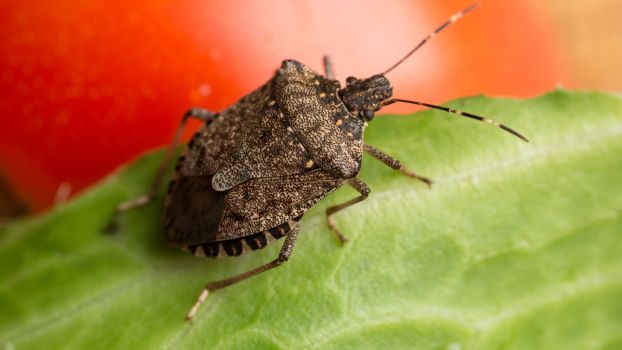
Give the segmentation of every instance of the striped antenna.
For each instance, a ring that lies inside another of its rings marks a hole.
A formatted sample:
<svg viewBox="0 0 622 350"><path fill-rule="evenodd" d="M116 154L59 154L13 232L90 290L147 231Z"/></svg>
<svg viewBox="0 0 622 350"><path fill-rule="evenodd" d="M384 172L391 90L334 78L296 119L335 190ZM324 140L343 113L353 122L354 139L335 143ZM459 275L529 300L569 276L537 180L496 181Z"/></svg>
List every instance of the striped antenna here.
<svg viewBox="0 0 622 350"><path fill-rule="evenodd" d="M427 36L416 46L406 55L396 63L388 69L381 74L385 75L398 66L411 56L415 52L427 42L451 24L455 22L462 17L479 6L479 3L474 3L466 8L460 12L455 14L448 20L432 32Z"/></svg>
<svg viewBox="0 0 622 350"><path fill-rule="evenodd" d="M393 99L387 100L382 103L382 106L386 106L398 102L413 104L427 107L444 111L473 119L490 124L506 131L521 139L526 142L530 141L523 135L507 126L485 117L469 113L446 107L431 104L417 101L400 99Z"/></svg>

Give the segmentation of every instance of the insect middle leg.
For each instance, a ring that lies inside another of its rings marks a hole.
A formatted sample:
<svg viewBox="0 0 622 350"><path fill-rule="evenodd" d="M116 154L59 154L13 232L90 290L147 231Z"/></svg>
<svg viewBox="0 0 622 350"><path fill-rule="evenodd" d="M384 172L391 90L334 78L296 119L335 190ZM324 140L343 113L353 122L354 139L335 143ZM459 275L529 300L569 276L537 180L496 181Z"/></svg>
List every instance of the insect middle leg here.
<svg viewBox="0 0 622 350"><path fill-rule="evenodd" d="M348 183L361 194L357 197L343 203L329 207L326 211L326 215L327 223L331 231L335 234L342 244L346 243L349 240L343 235L341 233L336 226L333 219L333 215L337 212L366 199L371 191L371 189L363 182L357 178L352 178Z"/></svg>
<svg viewBox="0 0 622 350"><path fill-rule="evenodd" d="M124 211L147 204L155 198L164 176L176 150L178 144L184 130L185 125L188 119L193 118L198 119L209 125L219 114L200 108L191 108L182 116L182 120L177 130L173 140L167 151L166 155L147 194L131 200L120 203L117 207L113 218L108 227L108 231L114 231L119 217Z"/></svg>
<svg viewBox="0 0 622 350"><path fill-rule="evenodd" d="M335 75L334 74L332 61L330 57L326 55L326 56L323 57L323 61L325 73L326 78L331 79L335 79Z"/></svg>
<svg viewBox="0 0 622 350"><path fill-rule="evenodd" d="M374 147L364 143L364 151L393 169L398 170L405 175L423 182L430 188L433 182L429 179L425 177L417 175L417 174L403 166L400 161L397 160L385 153Z"/></svg>
<svg viewBox="0 0 622 350"><path fill-rule="evenodd" d="M254 269L232 277L208 283L200 294L197 300L186 317L189 322L194 318L199 308L203 304L210 292L224 288L252 277L276 267L286 262L291 255L296 241L299 228L299 225L294 226L288 234L277 258L270 262Z"/></svg>

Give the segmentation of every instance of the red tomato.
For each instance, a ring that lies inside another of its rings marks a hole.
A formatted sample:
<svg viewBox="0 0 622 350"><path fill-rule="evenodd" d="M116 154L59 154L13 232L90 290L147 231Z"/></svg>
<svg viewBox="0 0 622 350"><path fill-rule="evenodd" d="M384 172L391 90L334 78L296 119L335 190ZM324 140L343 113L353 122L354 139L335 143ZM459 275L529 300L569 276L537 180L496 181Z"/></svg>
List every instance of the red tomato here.
<svg viewBox="0 0 622 350"><path fill-rule="evenodd" d="M143 151L169 142L183 112L190 106L201 106L214 110L224 108L269 79L284 58L294 58L320 71L322 54L331 54L336 72L341 81L350 75L365 77L385 70L404 55L431 30L469 3L462 1L431 2L427 1L359 2L309 1L281 2L244 0L223 2L185 1L97 1L39 0L35 1L5 1L0 4L0 108L2 112L0 132L0 171L5 173L25 198L38 210L49 207L60 184L68 183L76 193ZM396 96L440 103L451 98L480 92L520 96L537 94L551 88L563 78L557 68L554 41L544 19L523 2L490 2L443 32L387 77L393 82ZM410 111L413 106L396 106L393 111Z"/></svg>

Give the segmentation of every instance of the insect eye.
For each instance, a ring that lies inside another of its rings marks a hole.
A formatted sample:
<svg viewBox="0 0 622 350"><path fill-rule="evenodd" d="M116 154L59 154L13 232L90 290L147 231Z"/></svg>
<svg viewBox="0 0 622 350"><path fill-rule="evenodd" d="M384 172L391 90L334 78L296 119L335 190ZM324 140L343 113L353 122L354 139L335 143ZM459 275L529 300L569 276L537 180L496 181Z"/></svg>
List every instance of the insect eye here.
<svg viewBox="0 0 622 350"><path fill-rule="evenodd" d="M371 120L374 116L374 111L370 109L366 109L362 112L363 117L367 120Z"/></svg>
<svg viewBox="0 0 622 350"><path fill-rule="evenodd" d="M354 84L357 80L358 79L352 76L351 76L346 79L346 84L349 85Z"/></svg>

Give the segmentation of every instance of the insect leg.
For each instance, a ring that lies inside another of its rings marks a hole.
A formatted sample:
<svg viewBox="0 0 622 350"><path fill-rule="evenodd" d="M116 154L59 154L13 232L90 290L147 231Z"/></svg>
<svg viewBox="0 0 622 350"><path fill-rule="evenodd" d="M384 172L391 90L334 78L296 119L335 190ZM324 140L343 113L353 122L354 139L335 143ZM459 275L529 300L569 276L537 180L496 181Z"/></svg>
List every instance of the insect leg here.
<svg viewBox="0 0 622 350"><path fill-rule="evenodd" d="M346 243L348 241L346 237L342 235L340 231L337 228L333 220L333 215L337 212L350 206L362 201L366 199L371 191L371 189L363 182L357 178L352 178L348 183L361 194L357 197L343 203L329 207L326 211L326 215L327 223L331 231L335 234L342 244Z"/></svg>
<svg viewBox="0 0 622 350"><path fill-rule="evenodd" d="M325 73L326 78L331 79L335 79L335 77L333 69L332 61L330 57L326 55L326 56L323 57L323 61Z"/></svg>
<svg viewBox="0 0 622 350"><path fill-rule="evenodd" d="M186 122L190 118L195 118L201 120L207 124L211 123L217 116L218 114L201 108L191 108L182 116L182 120L177 130L173 140L167 151L166 155L147 194L134 199L123 202L118 205L117 206L113 219L108 226L107 231L115 231L118 218L121 213L130 209L147 204L155 198L160 187L162 180L172 158L177 148L177 145L183 133Z"/></svg>
<svg viewBox="0 0 622 350"><path fill-rule="evenodd" d="M423 182L429 186L427 187L431 187L432 181L425 177L420 176L408 169L403 166L400 161L397 160L387 154L372 146L365 144L364 147L364 151L385 164L390 167L401 172L405 175Z"/></svg>
<svg viewBox="0 0 622 350"><path fill-rule="evenodd" d="M202 291L197 300L186 317L186 320L191 321L195 316L199 308L203 304L210 292L232 285L269 270L282 264L288 260L293 250L296 241L299 228L297 224L288 234L278 256L275 260L256 268L238 275L225 279L208 283Z"/></svg>
<svg viewBox="0 0 622 350"><path fill-rule="evenodd" d="M207 125L214 121L218 114L202 108L191 108L182 116L182 120L174 137L173 141L169 147L166 155L158 171L153 183L147 196L151 198L155 197L157 193L163 178L177 148L178 143L183 133L186 122L189 118L193 118L201 120Z"/></svg>

